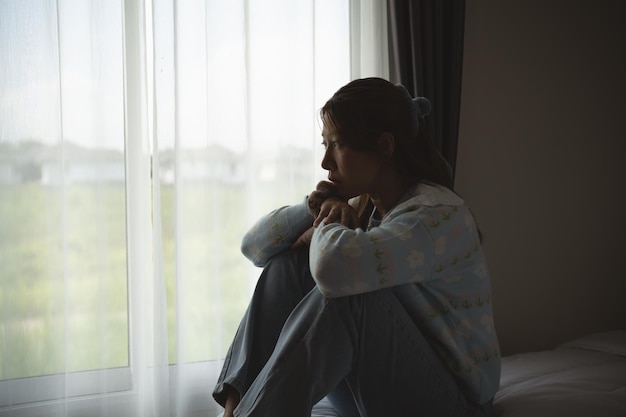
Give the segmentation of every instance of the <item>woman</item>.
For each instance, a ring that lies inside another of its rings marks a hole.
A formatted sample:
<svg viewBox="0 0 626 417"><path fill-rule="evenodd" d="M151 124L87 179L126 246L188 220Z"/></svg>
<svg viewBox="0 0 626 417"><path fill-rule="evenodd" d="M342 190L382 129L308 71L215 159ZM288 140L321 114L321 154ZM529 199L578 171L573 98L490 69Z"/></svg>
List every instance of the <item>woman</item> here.
<svg viewBox="0 0 626 417"><path fill-rule="evenodd" d="M499 383L500 369L499 348L492 317L490 283L480 238L471 213L462 200L452 191L448 165L419 128L419 119L430 112L430 103L424 98L412 99L406 89L378 78L356 80L339 89L321 110L323 144L326 150L321 166L328 171L328 181L322 181L303 203L278 209L262 218L243 238L243 253L264 270L229 352L213 396L225 409L224 416L310 416L313 405L326 395L342 416L488 416Z"/></svg>

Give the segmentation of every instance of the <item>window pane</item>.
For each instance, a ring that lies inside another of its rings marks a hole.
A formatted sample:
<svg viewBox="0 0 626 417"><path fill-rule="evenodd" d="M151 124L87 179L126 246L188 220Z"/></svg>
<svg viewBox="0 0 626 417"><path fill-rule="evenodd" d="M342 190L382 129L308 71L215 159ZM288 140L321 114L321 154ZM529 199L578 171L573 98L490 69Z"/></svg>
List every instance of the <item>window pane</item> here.
<svg viewBox="0 0 626 417"><path fill-rule="evenodd" d="M122 10L120 2L81 2L24 0L17 2L0 2L0 179L0 379L6 379L128 365L128 329L127 322L123 88L122 75Z"/></svg>

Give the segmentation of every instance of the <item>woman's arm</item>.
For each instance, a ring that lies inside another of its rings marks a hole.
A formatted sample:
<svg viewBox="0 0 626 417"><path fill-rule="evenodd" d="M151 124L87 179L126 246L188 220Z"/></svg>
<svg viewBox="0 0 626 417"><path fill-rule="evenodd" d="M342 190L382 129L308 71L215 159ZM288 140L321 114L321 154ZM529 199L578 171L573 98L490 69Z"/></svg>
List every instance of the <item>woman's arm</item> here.
<svg viewBox="0 0 626 417"><path fill-rule="evenodd" d="M310 265L312 274L319 288L327 298L358 294L403 284L450 278L449 274L458 272L460 268L467 267L467 263L459 260L473 260L472 254L480 247L479 237L472 216L462 200L453 192L444 188L421 184L411 192L415 195L390 211L380 225L367 231L345 227L339 224L324 222L316 228L311 243Z"/></svg>
<svg viewBox="0 0 626 417"><path fill-rule="evenodd" d="M256 266L264 267L270 258L286 249L290 248L304 232L312 226L313 222L313 218L306 207L306 199L303 203L290 206L286 206L276 209L259 219L243 237L241 248L243 254Z"/></svg>
<svg viewBox="0 0 626 417"><path fill-rule="evenodd" d="M458 205L421 206L409 203L393 210L380 225L366 232L360 229L352 230L341 225L324 223L316 229L311 244L310 266L312 274L319 288L326 297L335 297L357 294L409 283L430 282L441 279L453 280L464 274L474 273L476 268L474 255L480 248L480 240L473 219L466 206Z"/></svg>
<svg viewBox="0 0 626 417"><path fill-rule="evenodd" d="M312 274L319 288L326 297L337 297L362 293L402 284L424 280L430 275L434 256L434 245L430 234L422 222L418 212L405 212L368 231L357 229L353 230L336 223L332 224L323 223L316 229L311 244L310 262Z"/></svg>

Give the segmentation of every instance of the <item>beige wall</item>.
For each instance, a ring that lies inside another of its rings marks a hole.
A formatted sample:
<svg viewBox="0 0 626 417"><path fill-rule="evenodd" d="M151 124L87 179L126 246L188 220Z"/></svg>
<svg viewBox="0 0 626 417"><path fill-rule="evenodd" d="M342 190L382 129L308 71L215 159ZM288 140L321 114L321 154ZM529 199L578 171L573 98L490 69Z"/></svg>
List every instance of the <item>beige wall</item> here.
<svg viewBox="0 0 626 417"><path fill-rule="evenodd" d="M590 332L626 327L626 121L626 0L467 0L463 90L456 188L472 207L485 237L493 283L495 320L504 354L554 347L558 343Z"/></svg>

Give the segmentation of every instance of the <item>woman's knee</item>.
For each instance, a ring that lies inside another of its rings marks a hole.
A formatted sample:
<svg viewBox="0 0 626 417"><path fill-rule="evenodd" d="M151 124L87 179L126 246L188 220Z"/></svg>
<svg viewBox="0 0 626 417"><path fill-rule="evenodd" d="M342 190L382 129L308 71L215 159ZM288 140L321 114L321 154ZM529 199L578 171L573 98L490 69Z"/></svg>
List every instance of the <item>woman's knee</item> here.
<svg viewBox="0 0 626 417"><path fill-rule="evenodd" d="M315 285L310 273L308 258L308 248L287 249L272 258L265 267L259 278L256 291L264 293L268 295L272 294L274 295L281 294L301 298L312 289Z"/></svg>

